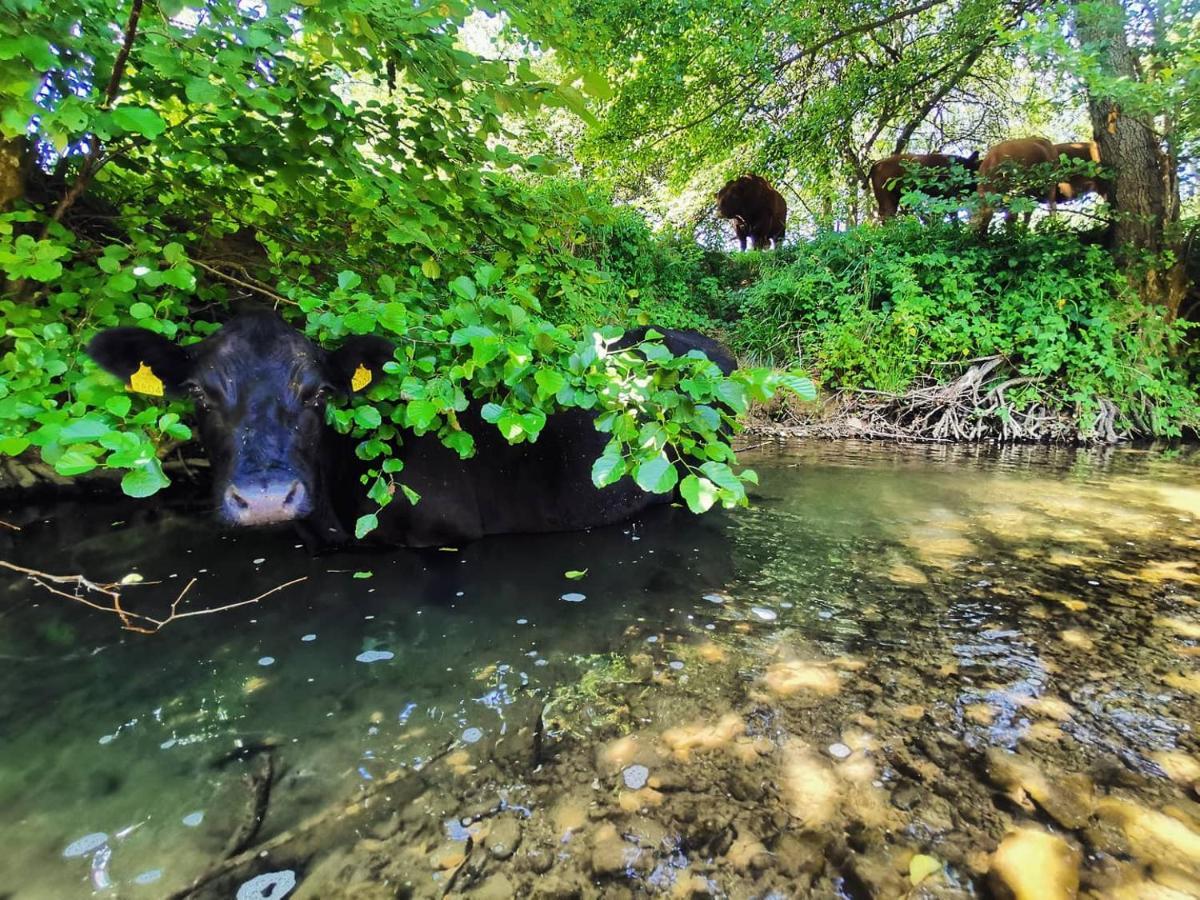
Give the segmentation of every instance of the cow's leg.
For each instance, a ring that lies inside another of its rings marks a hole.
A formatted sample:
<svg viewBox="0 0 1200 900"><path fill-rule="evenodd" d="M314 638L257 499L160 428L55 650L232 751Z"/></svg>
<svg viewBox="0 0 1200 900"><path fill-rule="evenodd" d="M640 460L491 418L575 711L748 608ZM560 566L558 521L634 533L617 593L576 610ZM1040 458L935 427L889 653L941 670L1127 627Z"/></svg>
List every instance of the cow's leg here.
<svg viewBox="0 0 1200 900"><path fill-rule="evenodd" d="M1049 189L1047 201L1048 203L1049 215L1053 217L1056 213L1056 208L1058 191L1058 187L1057 183L1052 183Z"/></svg>

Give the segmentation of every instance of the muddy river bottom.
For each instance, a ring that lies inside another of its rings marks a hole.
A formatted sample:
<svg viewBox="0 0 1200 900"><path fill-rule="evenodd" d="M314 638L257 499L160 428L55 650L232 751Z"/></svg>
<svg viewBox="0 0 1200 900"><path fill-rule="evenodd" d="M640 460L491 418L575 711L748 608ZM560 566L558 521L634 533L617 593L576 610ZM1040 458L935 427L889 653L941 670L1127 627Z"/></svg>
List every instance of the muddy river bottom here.
<svg viewBox="0 0 1200 900"><path fill-rule="evenodd" d="M1200 458L1193 452L909 449L846 443L761 448L744 456L762 478L754 508L700 518L669 508L624 526L585 534L503 538L440 551L306 556L288 533L226 534L190 508L109 501L5 511L0 557L43 572L117 583L124 608L163 619L187 582L197 579L176 611L221 608L303 578L253 604L172 621L154 636L123 631L118 616L56 595L20 576L0 581L0 896L14 900L174 896L258 898L532 897L1194 897L1200 894Z"/></svg>

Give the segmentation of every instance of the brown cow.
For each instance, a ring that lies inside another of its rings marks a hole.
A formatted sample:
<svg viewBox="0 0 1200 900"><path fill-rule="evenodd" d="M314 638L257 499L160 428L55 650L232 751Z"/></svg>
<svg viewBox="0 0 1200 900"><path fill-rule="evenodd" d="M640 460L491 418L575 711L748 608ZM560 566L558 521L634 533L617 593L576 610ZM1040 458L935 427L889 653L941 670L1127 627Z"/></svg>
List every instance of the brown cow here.
<svg viewBox="0 0 1200 900"><path fill-rule="evenodd" d="M988 193L1007 195L1013 194L1014 182L1020 182L1025 170L1044 164L1054 164L1057 160L1053 144L1045 138L1033 137L1003 141L991 147L980 164L978 190L982 203L980 210L979 225L981 234L986 231L993 215L993 209L987 204L986 197ZM1052 215L1055 210L1058 187L1052 180L1047 186L1034 188L1020 187L1019 192L1039 200L1045 199ZM1006 211L1006 221L1012 222L1013 212Z"/></svg>
<svg viewBox="0 0 1200 900"><path fill-rule="evenodd" d="M1103 177L1084 174L1069 175L1066 181L1058 182L1057 189L1059 196L1065 200L1077 199L1091 193L1095 193L1107 200L1109 189L1108 182ZM1061 161L1061 157L1066 157L1067 161L1079 161L1097 164L1101 163L1098 145L1093 141L1058 143L1052 145L1056 161Z"/></svg>
<svg viewBox="0 0 1200 900"><path fill-rule="evenodd" d="M783 197L762 177L752 174L747 174L728 182L716 195L718 217L733 220L735 233L742 250L746 250L748 237L756 250L773 244L777 249L785 231L787 207Z"/></svg>
<svg viewBox="0 0 1200 900"><path fill-rule="evenodd" d="M979 152L975 151L968 157L947 155L939 153L923 154L900 153L880 159L872 165L868 175L881 220L886 221L897 214L904 187L902 183L905 175L912 175L932 182L920 187L924 192L934 197L950 199L974 192L976 185L975 174L979 167ZM947 177L956 164L970 173L966 182L957 182Z"/></svg>

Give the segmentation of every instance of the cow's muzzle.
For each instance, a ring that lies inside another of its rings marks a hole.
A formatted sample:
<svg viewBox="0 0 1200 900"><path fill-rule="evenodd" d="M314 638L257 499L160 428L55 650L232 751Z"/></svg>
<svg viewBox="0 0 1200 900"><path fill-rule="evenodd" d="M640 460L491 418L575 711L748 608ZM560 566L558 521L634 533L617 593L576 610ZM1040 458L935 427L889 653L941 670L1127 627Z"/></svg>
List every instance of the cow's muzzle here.
<svg viewBox="0 0 1200 900"><path fill-rule="evenodd" d="M223 518L230 523L238 525L262 525L289 521L305 517L311 512L312 505L308 490L300 480L283 477L247 479L230 483L224 493L221 510Z"/></svg>

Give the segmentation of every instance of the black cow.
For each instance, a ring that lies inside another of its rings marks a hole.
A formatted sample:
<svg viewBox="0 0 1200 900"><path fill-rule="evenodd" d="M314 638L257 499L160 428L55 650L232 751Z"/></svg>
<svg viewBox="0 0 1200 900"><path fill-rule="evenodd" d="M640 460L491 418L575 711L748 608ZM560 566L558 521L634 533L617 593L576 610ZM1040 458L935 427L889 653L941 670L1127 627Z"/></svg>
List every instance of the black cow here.
<svg viewBox="0 0 1200 900"><path fill-rule="evenodd" d="M344 542L358 515L366 511L360 478L365 466L354 454L354 441L326 426L325 405L330 394L349 392L357 378L384 378L383 365L393 357L393 344L377 336L354 337L332 353L317 346L271 312L239 314L206 340L184 347L145 329L125 327L106 330L93 338L86 351L106 370L127 380L145 364L163 383L168 394L193 396L200 434L210 459L217 508L222 518L233 525L257 525L288 521L296 523L310 547ZM384 510L376 539L411 546L453 544L492 534L575 530L622 521L672 497L645 493L628 478L600 490L592 486L591 467L609 438L594 429L595 414L574 408L551 414L536 442L510 445L493 425L483 422L475 405L458 415L460 423L476 440L476 456L463 460L433 435L405 436L401 480L423 497L415 506L399 498ZM674 355L700 349L726 375L736 366L731 356L716 342L693 332L658 329ZM631 346L645 337L645 328L629 330L616 346Z"/></svg>
<svg viewBox="0 0 1200 900"><path fill-rule="evenodd" d="M718 217L732 220L736 236L742 251L746 251L748 238L756 250L773 245L777 249L785 234L787 206L783 196L762 177L754 174L747 174L726 183L716 196Z"/></svg>

